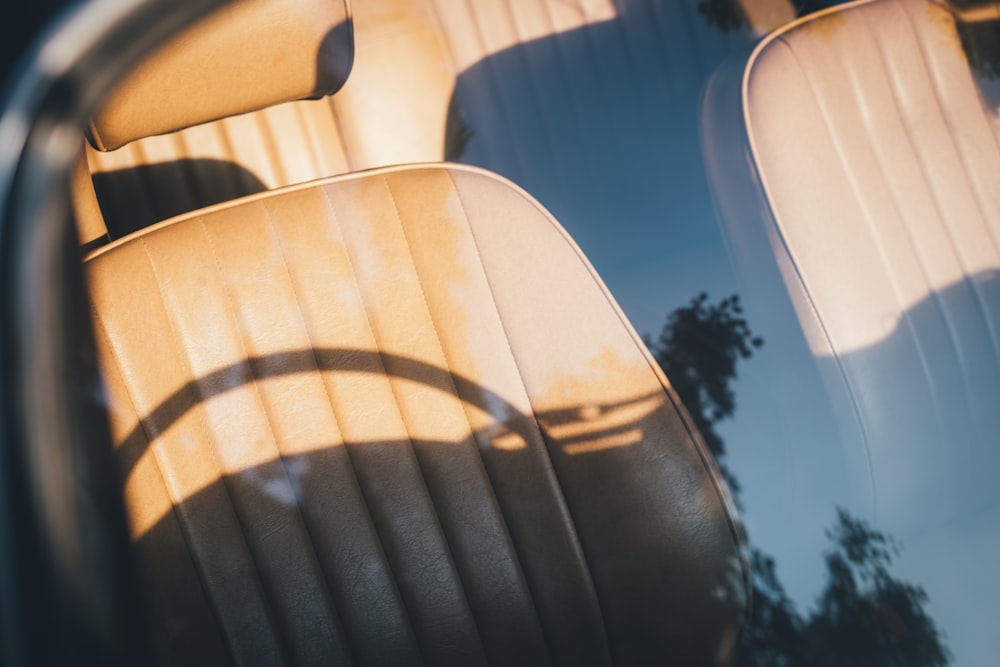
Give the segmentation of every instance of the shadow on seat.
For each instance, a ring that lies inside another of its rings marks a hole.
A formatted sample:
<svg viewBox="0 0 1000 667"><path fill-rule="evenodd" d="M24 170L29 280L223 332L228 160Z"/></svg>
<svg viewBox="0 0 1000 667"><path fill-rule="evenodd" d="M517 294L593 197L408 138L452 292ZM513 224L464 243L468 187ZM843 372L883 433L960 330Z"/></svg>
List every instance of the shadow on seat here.
<svg viewBox="0 0 1000 667"><path fill-rule="evenodd" d="M268 187L248 169L231 162L209 159L183 159L170 162L142 165L131 168L93 173L92 178L110 238L117 239L160 221L201 208L265 191Z"/></svg>
<svg viewBox="0 0 1000 667"><path fill-rule="evenodd" d="M151 595L157 651L163 660L213 661L226 650L236 662L257 654L302 661L349 654L379 664L720 664L735 639L746 599L741 537L716 469L659 370L568 237L534 201L499 178L471 168L430 166L381 170L269 192L178 218L113 243L86 262L132 534Z"/></svg>
<svg viewBox="0 0 1000 667"><path fill-rule="evenodd" d="M91 254L84 263L130 531L147 588L155 657L161 663L207 664L260 662L461 665L724 665L740 628L747 599L741 532L718 470L664 376L574 242L540 204L509 181L475 168L444 165L392 167L271 190L191 212L127 235ZM279 71L262 80L258 94L276 88L277 102L288 99ZM197 110L180 103L173 116L197 123ZM315 12L331 12L331 3L313 2ZM149 103L124 96L123 108ZM177 45L179 63L191 55Z"/></svg>

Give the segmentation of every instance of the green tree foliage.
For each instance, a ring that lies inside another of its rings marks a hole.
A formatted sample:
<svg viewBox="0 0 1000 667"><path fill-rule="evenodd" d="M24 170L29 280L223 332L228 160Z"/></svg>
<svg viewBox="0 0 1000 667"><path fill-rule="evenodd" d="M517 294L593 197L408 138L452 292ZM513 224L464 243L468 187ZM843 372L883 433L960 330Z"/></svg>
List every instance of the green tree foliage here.
<svg viewBox="0 0 1000 667"><path fill-rule="evenodd" d="M725 454L723 439L715 432L715 426L719 421L731 417L735 410L735 397L731 384L736 378L736 369L739 359L748 359L755 349L763 345L763 339L753 336L745 319L738 295L732 295L715 304L709 304L707 293L701 293L686 306L681 307L672 312L656 341L646 341L661 367L688 410L713 455L719 458Z"/></svg>

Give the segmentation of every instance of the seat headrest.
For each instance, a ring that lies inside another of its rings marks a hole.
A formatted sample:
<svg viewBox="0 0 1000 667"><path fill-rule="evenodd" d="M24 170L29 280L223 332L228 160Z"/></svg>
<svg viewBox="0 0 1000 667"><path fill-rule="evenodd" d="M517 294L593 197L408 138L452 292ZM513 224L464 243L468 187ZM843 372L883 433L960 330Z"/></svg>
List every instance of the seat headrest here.
<svg viewBox="0 0 1000 667"><path fill-rule="evenodd" d="M110 151L138 138L165 133L294 100L321 97L339 90L348 76L353 60L353 36L349 0L235 0L178 35L147 58L115 89L91 121L88 138L97 150Z"/></svg>

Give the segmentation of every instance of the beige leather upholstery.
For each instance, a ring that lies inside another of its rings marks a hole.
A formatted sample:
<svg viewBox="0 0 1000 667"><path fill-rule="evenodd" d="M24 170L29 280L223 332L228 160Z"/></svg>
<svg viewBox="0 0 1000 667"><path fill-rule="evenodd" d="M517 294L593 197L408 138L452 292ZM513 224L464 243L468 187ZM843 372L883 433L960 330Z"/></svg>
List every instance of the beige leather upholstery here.
<svg viewBox="0 0 1000 667"><path fill-rule="evenodd" d="M618 216L619 190L651 210L693 199L691 217L710 213L704 183L698 183L696 196L687 182L671 175L692 168L677 156L697 150L693 130L700 79L726 53L747 43L738 30L723 38L705 23L693 0L665 4L656 0L567 2L555 0L354 0L352 4L356 57L349 81L335 96L321 100L293 102L164 136L143 139L106 154L91 150L89 160L112 237L215 201L212 192L226 192L226 198L342 173L401 163L459 160L488 167L525 184L550 207L560 203L567 212L595 210ZM640 177L624 176L619 164L645 154L651 156ZM214 176L213 187L202 187L207 175ZM594 187L614 178L615 187ZM564 153L573 151L577 158L565 161Z"/></svg>
<svg viewBox="0 0 1000 667"><path fill-rule="evenodd" d="M111 235L114 239L168 217L232 198L327 176L392 164L439 160L444 157L446 115L455 77L437 18L438 9L430 0L355 0L352 6L356 56L349 82L336 97L295 101L193 127L168 135L142 138L107 154L88 148L88 160Z"/></svg>
<svg viewBox="0 0 1000 667"><path fill-rule="evenodd" d="M131 526L149 587L158 657L165 663L506 664L721 664L735 636L744 598L738 541L717 476L664 379L588 264L555 221L521 190L484 172L459 166L388 169L276 190L167 221L104 248L86 262Z"/></svg>
<svg viewBox="0 0 1000 667"><path fill-rule="evenodd" d="M73 171L70 184L71 202L79 240L82 248L87 249L102 245L109 240L106 226L95 191L93 181L87 163L86 153L82 148Z"/></svg>
<svg viewBox="0 0 1000 667"><path fill-rule="evenodd" d="M262 109L283 102L331 94L342 86L351 68L354 47L348 0L242 0L226 5L164 45L140 64L114 91L91 120L89 137L96 149L111 150L139 138L166 133L221 118Z"/></svg>
<svg viewBox="0 0 1000 667"><path fill-rule="evenodd" d="M924 0L871 0L853 3L802 21L766 40L749 59L742 83L743 125L764 208L763 228L755 229L753 201L724 207L729 233L751 279L776 258L815 355L830 373L832 393L844 392L867 447L880 519L898 536L908 536L993 500L996 436L1000 427L1000 120L985 91L989 85L967 61L953 16L942 5ZM716 182L723 197L735 186L723 177ZM755 257L753 236L771 244Z"/></svg>

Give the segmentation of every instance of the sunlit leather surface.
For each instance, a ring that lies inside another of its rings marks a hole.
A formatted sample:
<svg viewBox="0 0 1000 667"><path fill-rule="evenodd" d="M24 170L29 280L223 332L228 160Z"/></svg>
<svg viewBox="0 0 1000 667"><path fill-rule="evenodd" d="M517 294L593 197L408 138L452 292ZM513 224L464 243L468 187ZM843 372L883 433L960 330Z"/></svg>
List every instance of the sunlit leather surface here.
<svg viewBox="0 0 1000 667"><path fill-rule="evenodd" d="M243 0L221 9L183 32L140 64L104 102L89 124L89 139L100 150L112 150L134 140L294 100L331 94L340 88L350 73L353 49L349 6L346 0L286 0L280 3L263 0Z"/></svg>
<svg viewBox="0 0 1000 667"><path fill-rule="evenodd" d="M240 195L331 175L387 165L448 159L480 166L502 174L527 188L562 220L585 247L634 320L640 318L645 331L662 323L664 303L640 291L653 282L671 304L692 296L670 269L686 262L726 261L723 252L695 259L690 247L678 258L671 251L697 227L707 228L717 244L708 190L703 178L697 142L697 108L702 82L725 55L750 43L751 35L740 29L724 34L706 24L694 0L664 3L657 0L530 0L355 0L352 4L356 57L350 79L338 94L325 100L297 102L160 137L140 140L111 153L90 152L90 164L113 237L182 212L219 201L212 192ZM653 228L660 230L641 256L634 253L633 239L650 236ZM731 290L731 281L720 279L696 289ZM700 255L711 241L695 238Z"/></svg>
<svg viewBox="0 0 1000 667"><path fill-rule="evenodd" d="M169 221L100 251L86 263L130 521L148 583L158 651L164 662L310 662L335 659L341 664L717 664L733 640L745 596L737 543L717 480L656 366L573 243L535 201L497 178L469 168L390 169L279 190Z"/></svg>

